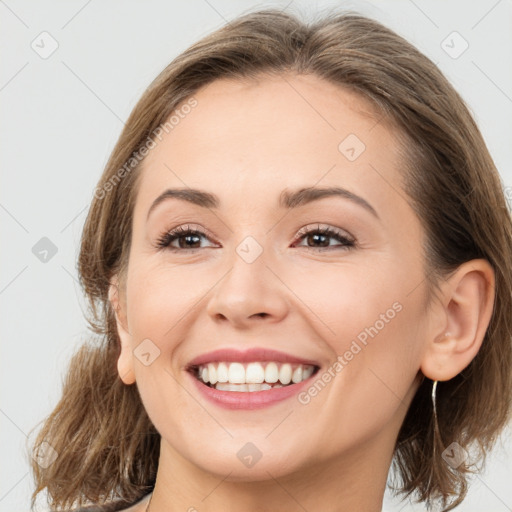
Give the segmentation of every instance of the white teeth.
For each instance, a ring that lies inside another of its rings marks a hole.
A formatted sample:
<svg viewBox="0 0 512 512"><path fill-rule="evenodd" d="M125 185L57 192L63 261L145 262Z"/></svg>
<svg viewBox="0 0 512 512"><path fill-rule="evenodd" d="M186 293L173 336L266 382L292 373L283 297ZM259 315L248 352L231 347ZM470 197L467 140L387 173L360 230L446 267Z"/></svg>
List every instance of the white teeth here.
<svg viewBox="0 0 512 512"><path fill-rule="evenodd" d="M264 378L265 382L272 383L276 383L279 379L279 372L277 364L273 362L269 362L271 363L268 363L265 369L265 373Z"/></svg>
<svg viewBox="0 0 512 512"><path fill-rule="evenodd" d="M290 365L288 364L284 364L286 365L282 365L279 371L279 381L284 385L286 385L290 383L292 375L292 370Z"/></svg>
<svg viewBox="0 0 512 512"><path fill-rule="evenodd" d="M208 373L209 381L212 385L216 383L218 379L217 378L217 371L214 364L208 364Z"/></svg>
<svg viewBox="0 0 512 512"><path fill-rule="evenodd" d="M293 372L292 377L292 382L297 383L301 382L302 380L302 366L298 366Z"/></svg>
<svg viewBox="0 0 512 512"><path fill-rule="evenodd" d="M245 372L245 383L263 383L265 379L265 371L262 366L258 363L249 363Z"/></svg>
<svg viewBox="0 0 512 512"><path fill-rule="evenodd" d="M229 378L228 368L226 363L222 362L218 364L217 369L217 381L221 383L225 383L228 382Z"/></svg>
<svg viewBox="0 0 512 512"><path fill-rule="evenodd" d="M258 391L272 389L272 387L270 384L266 383L256 384L258 383L254 383L252 384L247 384L249 392L250 391Z"/></svg>
<svg viewBox="0 0 512 512"><path fill-rule="evenodd" d="M245 392L249 391L248 386L247 384L239 384L219 383L214 387L219 390L230 391L234 391Z"/></svg>
<svg viewBox="0 0 512 512"><path fill-rule="evenodd" d="M254 383L250 384L238 384L222 383L218 383L214 386L216 390L230 391L245 392L249 392L262 391L272 389L272 385L265 383L258 384ZM283 387L277 385L273 387Z"/></svg>
<svg viewBox="0 0 512 512"><path fill-rule="evenodd" d="M245 384L245 371L244 366L240 363L230 363L229 368L228 379L230 383L235 384Z"/></svg>
<svg viewBox="0 0 512 512"><path fill-rule="evenodd" d="M312 365L293 365L289 363L282 363L270 362L266 363L254 362L244 364L237 362L213 362L198 367L196 376L205 383L209 383L213 388L234 391L257 391L299 383L307 379L313 374L315 367Z"/></svg>
<svg viewBox="0 0 512 512"><path fill-rule="evenodd" d="M313 373L314 369L314 367L312 366L308 366L304 368L302 378L304 380L308 379Z"/></svg>

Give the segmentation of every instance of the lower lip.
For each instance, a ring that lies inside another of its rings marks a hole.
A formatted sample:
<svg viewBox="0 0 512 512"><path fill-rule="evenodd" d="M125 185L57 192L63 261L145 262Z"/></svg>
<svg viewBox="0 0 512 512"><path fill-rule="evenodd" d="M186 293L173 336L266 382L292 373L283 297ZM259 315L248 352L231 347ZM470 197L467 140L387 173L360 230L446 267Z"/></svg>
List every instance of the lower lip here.
<svg viewBox="0 0 512 512"><path fill-rule="evenodd" d="M296 395L302 390L310 385L312 378L319 372L316 372L309 378L299 383L263 391L243 392L218 390L210 387L204 384L200 381L191 373L187 372L199 391L206 399L215 404L228 409L260 409L282 401Z"/></svg>

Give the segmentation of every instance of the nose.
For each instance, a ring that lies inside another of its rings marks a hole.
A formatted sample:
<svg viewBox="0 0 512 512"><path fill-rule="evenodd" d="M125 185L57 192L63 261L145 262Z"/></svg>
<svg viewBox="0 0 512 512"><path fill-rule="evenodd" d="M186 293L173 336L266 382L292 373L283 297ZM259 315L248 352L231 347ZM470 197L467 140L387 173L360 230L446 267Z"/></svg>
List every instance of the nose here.
<svg viewBox="0 0 512 512"><path fill-rule="evenodd" d="M276 276L276 272L268 268L266 264L265 251L254 261L249 263L236 253L233 258L231 268L212 290L207 306L207 311L210 317L217 323L230 323L238 329L246 329L264 320L273 323L281 321L288 313L288 303L286 295L286 288L282 281Z"/></svg>

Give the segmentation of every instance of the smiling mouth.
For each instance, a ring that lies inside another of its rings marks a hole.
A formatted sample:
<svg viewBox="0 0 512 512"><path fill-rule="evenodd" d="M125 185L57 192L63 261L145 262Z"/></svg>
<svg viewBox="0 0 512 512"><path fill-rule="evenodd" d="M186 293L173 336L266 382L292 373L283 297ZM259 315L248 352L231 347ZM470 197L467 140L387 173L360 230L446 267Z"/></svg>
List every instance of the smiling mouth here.
<svg viewBox="0 0 512 512"><path fill-rule="evenodd" d="M220 361L191 367L189 371L203 384L211 388L223 391L244 392L252 392L263 391L283 387L292 386L310 378L320 370L319 366L313 365L272 362L257 362L245 363Z"/></svg>

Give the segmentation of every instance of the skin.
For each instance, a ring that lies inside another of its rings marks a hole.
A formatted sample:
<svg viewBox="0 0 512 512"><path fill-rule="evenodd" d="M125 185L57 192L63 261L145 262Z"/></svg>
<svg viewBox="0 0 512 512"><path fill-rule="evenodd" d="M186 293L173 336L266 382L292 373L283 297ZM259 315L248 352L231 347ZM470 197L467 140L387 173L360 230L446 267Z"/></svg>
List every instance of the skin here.
<svg viewBox="0 0 512 512"><path fill-rule="evenodd" d="M467 366L477 353L490 318L494 278L490 265L481 259L466 263L441 284L439 298L428 308L422 242L425 233L399 182L403 167L394 129L376 114L362 97L313 76L285 75L251 81L218 80L195 94L198 104L149 154L144 162L133 218L133 234L126 281L113 278L109 296L116 311L122 349L117 368L125 385L137 385L146 410L162 437L158 474L150 512L185 510L218 511L305 510L344 511L380 512L396 438L409 405L424 375L432 379L449 380ZM219 348L269 347L320 362L320 377L367 327L372 326L396 303L402 307L307 405L294 398L254 411L226 410L202 399L183 369L197 355ZM324 198L288 212L277 205L280 192L310 186L340 186L365 199L377 212L378 218L359 204L342 197ZM219 196L219 210L207 209L175 198L164 201L146 218L151 204L165 189L176 187L198 188ZM159 237L171 228L189 225L212 234L193 239L193 250L180 249L179 239L172 244L179 252L154 247ZM302 227L318 227L331 227L356 239L355 247L345 247L334 237L327 238L327 250L317 238L296 235ZM257 240L264 252L252 263L245 262L235 250L248 235ZM337 148L348 134L355 134L367 148L351 162ZM132 352L146 338L159 348L161 354L147 367ZM251 469L240 462L236 453L250 441L263 455ZM145 511L147 500L129 510Z"/></svg>

